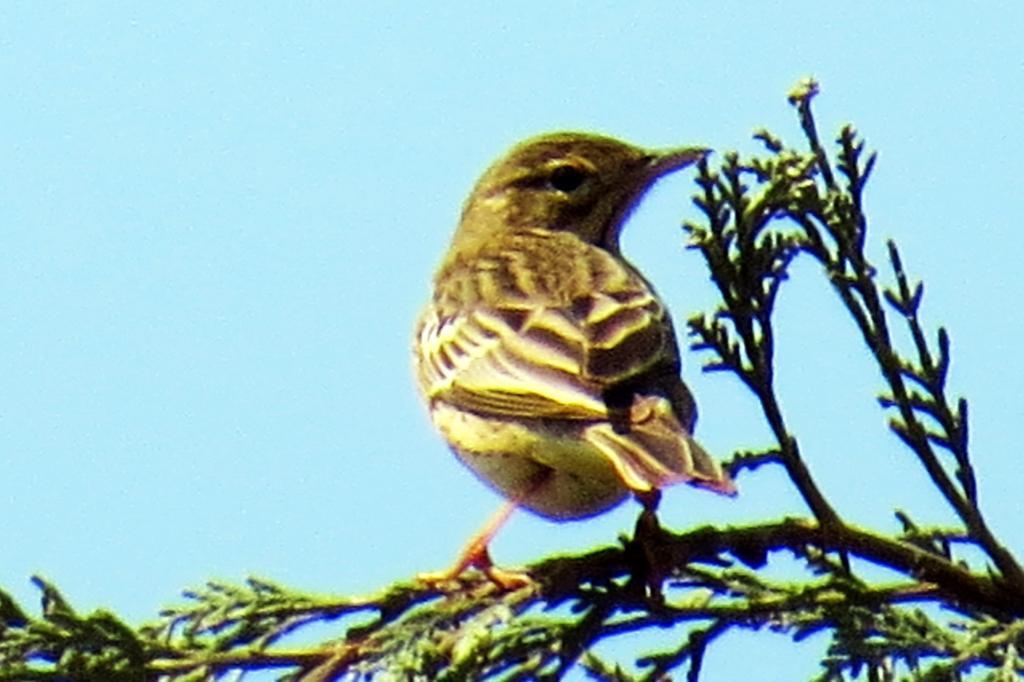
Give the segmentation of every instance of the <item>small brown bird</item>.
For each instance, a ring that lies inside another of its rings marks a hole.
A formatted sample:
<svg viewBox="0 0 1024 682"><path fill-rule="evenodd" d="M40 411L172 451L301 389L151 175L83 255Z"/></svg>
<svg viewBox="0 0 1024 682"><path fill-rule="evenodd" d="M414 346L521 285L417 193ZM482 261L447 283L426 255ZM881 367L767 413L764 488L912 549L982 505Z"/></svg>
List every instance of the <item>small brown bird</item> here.
<svg viewBox="0 0 1024 682"><path fill-rule="evenodd" d="M695 402L680 377L680 356L669 315L650 284L620 253L619 236L624 221L647 189L661 176L699 160L707 151L698 147L651 152L608 137L579 133L554 133L522 141L484 173L466 201L456 233L436 275L432 300L420 317L415 334L414 359L416 377L434 423L461 461L510 502L467 546L449 577L474 564L494 576L486 545L513 508L520 507L554 520L580 519L608 510L633 493L649 505L662 487L684 482L731 496L736 490L727 473L691 436L696 418Z"/></svg>

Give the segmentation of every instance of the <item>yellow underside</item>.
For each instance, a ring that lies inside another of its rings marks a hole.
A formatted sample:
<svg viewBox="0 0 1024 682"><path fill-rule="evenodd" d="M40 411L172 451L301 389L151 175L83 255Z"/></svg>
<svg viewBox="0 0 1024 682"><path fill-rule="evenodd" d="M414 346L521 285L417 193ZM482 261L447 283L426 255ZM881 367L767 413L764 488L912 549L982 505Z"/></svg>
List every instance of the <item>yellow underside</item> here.
<svg viewBox="0 0 1024 682"><path fill-rule="evenodd" d="M433 421L449 442L458 458L480 478L507 498L518 500L522 506L540 515L557 520L567 520L588 517L609 509L624 500L629 490L607 456L577 433L559 434L535 422L524 422L483 417L456 409L438 400L432 407Z"/></svg>

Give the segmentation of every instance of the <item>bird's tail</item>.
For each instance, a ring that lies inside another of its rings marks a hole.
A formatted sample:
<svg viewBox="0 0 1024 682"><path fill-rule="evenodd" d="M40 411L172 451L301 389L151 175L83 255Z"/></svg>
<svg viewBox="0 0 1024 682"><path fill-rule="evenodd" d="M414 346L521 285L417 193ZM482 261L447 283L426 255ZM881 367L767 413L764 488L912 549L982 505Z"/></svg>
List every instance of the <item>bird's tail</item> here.
<svg viewBox="0 0 1024 682"><path fill-rule="evenodd" d="M660 396L638 396L631 407L629 429L624 433L618 433L608 421L586 428L585 437L608 457L625 484L632 490L642 492L683 482L727 495L736 495L736 487L728 473L680 424L668 400Z"/></svg>

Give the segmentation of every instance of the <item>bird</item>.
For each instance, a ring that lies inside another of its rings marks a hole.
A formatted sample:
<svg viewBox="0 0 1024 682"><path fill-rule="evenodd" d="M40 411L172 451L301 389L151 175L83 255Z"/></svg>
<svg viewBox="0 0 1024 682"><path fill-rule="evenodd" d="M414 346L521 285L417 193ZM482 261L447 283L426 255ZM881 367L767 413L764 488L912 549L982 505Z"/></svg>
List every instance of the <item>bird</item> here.
<svg viewBox="0 0 1024 682"><path fill-rule="evenodd" d="M515 583L491 562L487 545L510 514L518 507L553 521L583 520L616 506L632 494L648 509L657 504L661 489L681 482L730 496L737 492L729 473L692 437L697 415L694 398L682 380L679 347L668 310L647 278L620 253L620 234L624 223L647 190L661 177L703 159L709 151L699 146L654 151L591 132L563 132L538 135L514 146L483 173L465 201L455 233L434 278L431 298L416 322L413 346L414 375L433 423L459 460L507 501L467 545L451 570L429 576L438 580L456 577L474 566L501 584Z"/></svg>

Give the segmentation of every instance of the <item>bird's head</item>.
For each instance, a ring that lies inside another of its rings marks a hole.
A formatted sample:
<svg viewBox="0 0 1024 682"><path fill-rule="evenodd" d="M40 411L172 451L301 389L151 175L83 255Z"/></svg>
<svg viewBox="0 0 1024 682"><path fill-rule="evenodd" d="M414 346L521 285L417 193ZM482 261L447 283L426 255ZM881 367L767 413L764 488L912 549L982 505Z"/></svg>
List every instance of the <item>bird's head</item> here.
<svg viewBox="0 0 1024 682"><path fill-rule="evenodd" d="M501 232L538 228L571 231L587 242L617 253L621 226L644 192L660 177L700 159L709 151L703 148L684 148L661 151L643 149L612 138L586 133L564 132L538 136L518 144L489 168L479 180L464 207L457 237L461 239L485 239Z"/></svg>

